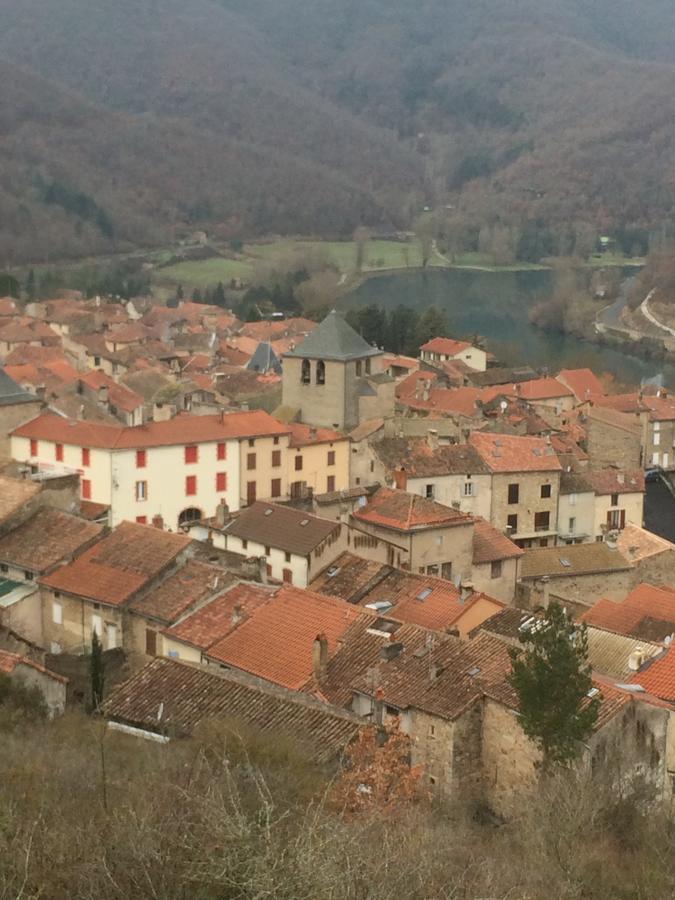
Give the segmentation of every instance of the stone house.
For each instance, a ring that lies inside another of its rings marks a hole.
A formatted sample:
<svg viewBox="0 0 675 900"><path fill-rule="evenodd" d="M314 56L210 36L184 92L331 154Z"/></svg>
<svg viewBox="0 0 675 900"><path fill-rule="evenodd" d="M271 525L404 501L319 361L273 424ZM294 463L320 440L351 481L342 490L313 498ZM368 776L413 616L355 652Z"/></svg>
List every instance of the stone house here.
<svg viewBox="0 0 675 900"><path fill-rule="evenodd" d="M417 573L439 576L445 579L457 578L470 582L472 573L474 521L472 517L415 494L381 487L366 505L355 510L351 517L351 545L355 552L367 558L374 559ZM360 533L377 541L373 546L361 539Z"/></svg>
<svg viewBox="0 0 675 900"><path fill-rule="evenodd" d="M634 567L634 585L644 581L654 585L669 585L673 583L673 574L675 570L675 545L661 537L635 524L628 523L624 529L620 531L617 540L618 549L621 553Z"/></svg>
<svg viewBox="0 0 675 900"><path fill-rule="evenodd" d="M600 468L615 466L623 470L634 470L645 466L643 428L640 413L629 414L613 408L588 403L579 419L585 430L586 437L582 447L588 455L591 467Z"/></svg>
<svg viewBox="0 0 675 900"><path fill-rule="evenodd" d="M66 694L68 679L46 668L40 663L33 659L5 650L0 650L0 673L8 677L13 682L18 682L30 688L37 688L42 695L50 718L63 713L66 705Z"/></svg>
<svg viewBox="0 0 675 900"><path fill-rule="evenodd" d="M128 646L131 638L127 624L127 609L130 602L152 586L153 582L185 560L191 543L190 539L180 534L172 534L153 527L123 521L112 532L68 563L39 579L42 607L42 627L44 640L53 652L87 653L93 631L97 633L105 650Z"/></svg>
<svg viewBox="0 0 675 900"><path fill-rule="evenodd" d="M469 441L491 473L491 503L489 520L494 527L507 534L519 547L547 546L556 542L557 530L559 489L562 467L550 442L541 438L473 432Z"/></svg>
<svg viewBox="0 0 675 900"><path fill-rule="evenodd" d="M18 426L39 414L43 406L43 401L20 386L0 367L0 457L10 457L10 434Z"/></svg>
<svg viewBox="0 0 675 900"><path fill-rule="evenodd" d="M393 414L395 380L384 373L384 352L370 345L347 324L337 312L332 311L324 321L296 347L283 355L282 406L298 411L300 422L341 431L349 431L368 419L388 417Z"/></svg>
<svg viewBox="0 0 675 900"><path fill-rule="evenodd" d="M474 524L473 552L471 581L475 589L509 605L514 603L517 583L520 575L520 561L525 552L510 539L483 519L476 518Z"/></svg>
<svg viewBox="0 0 675 900"><path fill-rule="evenodd" d="M558 514L558 526L559 540L567 544L602 540L609 531L622 531L628 524L642 526L645 485L643 470L639 469L626 472L614 468L585 470L578 472L562 472Z"/></svg>

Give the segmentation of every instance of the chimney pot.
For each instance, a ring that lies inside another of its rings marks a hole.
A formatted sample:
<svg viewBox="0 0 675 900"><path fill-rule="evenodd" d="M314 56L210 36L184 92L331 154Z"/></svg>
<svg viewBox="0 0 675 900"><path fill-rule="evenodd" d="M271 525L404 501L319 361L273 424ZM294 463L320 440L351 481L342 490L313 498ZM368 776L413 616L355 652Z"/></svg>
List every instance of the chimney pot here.
<svg viewBox="0 0 675 900"><path fill-rule="evenodd" d="M224 499L221 499L216 509L215 517L217 526L222 528L229 519L230 518L229 511L229 507L227 503Z"/></svg>
<svg viewBox="0 0 675 900"><path fill-rule="evenodd" d="M152 526L160 530L164 530L164 522L163 517L159 514L155 514L152 519Z"/></svg>

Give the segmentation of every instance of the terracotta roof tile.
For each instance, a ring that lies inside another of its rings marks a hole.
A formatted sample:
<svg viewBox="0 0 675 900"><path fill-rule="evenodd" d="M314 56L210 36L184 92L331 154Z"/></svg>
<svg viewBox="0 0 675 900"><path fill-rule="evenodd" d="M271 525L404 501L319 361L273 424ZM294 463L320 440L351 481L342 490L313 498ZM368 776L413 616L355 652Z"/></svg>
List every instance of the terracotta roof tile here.
<svg viewBox="0 0 675 900"><path fill-rule="evenodd" d="M241 582L228 588L217 597L184 617L164 632L167 636L205 651L225 637L252 614L257 608L271 600L278 589L245 582Z"/></svg>
<svg viewBox="0 0 675 900"><path fill-rule="evenodd" d="M300 423L289 423L289 427L291 434L289 447L300 447L323 443L331 443L346 440L346 436L342 433L331 429L314 427Z"/></svg>
<svg viewBox="0 0 675 900"><path fill-rule="evenodd" d="M675 551L675 544L635 524L627 523L624 529L620 531L618 539L618 547L621 553L629 560L636 563L662 553ZM672 578L675 580L675 573Z"/></svg>
<svg viewBox="0 0 675 900"><path fill-rule="evenodd" d="M630 682L641 685L649 693L661 699L671 702L675 702L675 648L669 646L657 656L648 660L632 678Z"/></svg>
<svg viewBox="0 0 675 900"><path fill-rule="evenodd" d="M155 619L167 624L171 623L193 606L222 590L233 578L219 568L194 560L189 560L177 571L172 573L149 591L131 603L129 608L138 615Z"/></svg>
<svg viewBox="0 0 675 900"><path fill-rule="evenodd" d="M365 506L355 510L353 516L357 521L405 532L423 528L446 527L458 525L469 525L473 521L472 517L446 506L411 493L381 487Z"/></svg>
<svg viewBox="0 0 675 900"><path fill-rule="evenodd" d="M202 720L222 718L232 723L242 722L272 736L285 735L302 745L309 758L324 762L335 759L357 735L363 724L356 716L343 710L329 707L309 697L268 685L256 684L240 674L232 672L213 672L173 660L158 657L113 691L104 703L103 712L108 719L154 732L168 731L189 735ZM162 718L158 723L158 709L162 709Z"/></svg>
<svg viewBox="0 0 675 900"><path fill-rule="evenodd" d="M79 446L113 449L126 449L192 443L224 441L233 438L287 434L290 430L261 410L249 412L237 412L220 415L193 416L188 414L181 414L167 421L149 423L141 426L123 427L108 425L98 425L46 413L15 429L12 434L18 436L48 440Z"/></svg>
<svg viewBox="0 0 675 900"><path fill-rule="evenodd" d="M476 516L474 528L473 553L473 565L479 565L495 561L521 557L525 552L505 535L482 518Z"/></svg>
<svg viewBox="0 0 675 900"><path fill-rule="evenodd" d="M69 679L48 669L36 661L27 657L6 650L0 649L0 672L10 674L15 670L18 665L23 665L28 666L38 671L63 684L67 684Z"/></svg>
<svg viewBox="0 0 675 900"><path fill-rule="evenodd" d="M469 342L445 338L438 337L432 339L421 346L419 350L453 356L458 354L472 346Z"/></svg>
<svg viewBox="0 0 675 900"><path fill-rule="evenodd" d="M341 523L335 520L321 518L291 507L278 504L258 501L240 512L235 518L225 525L223 530L228 536L232 535L241 539L250 540L297 555L306 556L331 536L338 536L341 529Z"/></svg>
<svg viewBox="0 0 675 900"><path fill-rule="evenodd" d="M162 531L153 527L123 522L109 535L87 550L71 563L40 579L40 583L56 591L61 591L113 606L118 606L126 602L155 578L161 574L191 542L187 537Z"/></svg>
<svg viewBox="0 0 675 900"><path fill-rule="evenodd" d="M61 561L69 558L98 537L103 532L103 527L56 509L46 508L39 511L26 522L0 538L0 560L11 565L40 573L46 572Z"/></svg>
<svg viewBox="0 0 675 900"><path fill-rule="evenodd" d="M271 601L260 607L251 618L210 649L208 656L217 662L246 671L271 682L293 689L300 689L312 674L313 642L319 633L327 636L329 654L334 652L338 641L351 623L364 614L363 610L357 609L342 602L291 586L283 586Z"/></svg>
<svg viewBox="0 0 675 900"><path fill-rule="evenodd" d="M617 571L625 571L631 568L629 561L625 559L617 549L612 550L604 541L527 550L521 560L520 577L524 579L546 576L555 577L573 577L579 575Z"/></svg>
<svg viewBox="0 0 675 900"><path fill-rule="evenodd" d="M557 377L562 383L571 389L578 400L583 401L594 395L602 395L604 391L602 384L592 370L585 368L579 369L564 369L560 371Z"/></svg>
<svg viewBox="0 0 675 900"><path fill-rule="evenodd" d="M605 599L601 600L582 615L581 620L587 624L621 634L647 638L651 640L660 641L675 632L675 588L659 587L644 583L636 587L620 604Z"/></svg>
<svg viewBox="0 0 675 900"><path fill-rule="evenodd" d="M473 432L468 440L476 449L484 461L493 472L550 471L562 471L562 466L551 444L545 439L532 437L492 434Z"/></svg>
<svg viewBox="0 0 675 900"><path fill-rule="evenodd" d="M9 520L20 511L34 497L40 492L40 485L32 481L12 478L0 475L0 523Z"/></svg>

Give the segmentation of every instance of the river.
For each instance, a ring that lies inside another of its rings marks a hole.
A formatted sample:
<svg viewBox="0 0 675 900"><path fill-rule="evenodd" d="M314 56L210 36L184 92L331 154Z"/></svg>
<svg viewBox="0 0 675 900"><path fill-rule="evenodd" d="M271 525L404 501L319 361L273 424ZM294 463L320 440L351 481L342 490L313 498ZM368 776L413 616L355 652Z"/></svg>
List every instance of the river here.
<svg viewBox="0 0 675 900"><path fill-rule="evenodd" d="M536 369L548 368L552 372L565 368L588 367L598 374L609 372L621 382L635 384L654 379L669 387L675 387L675 365L646 360L623 351L580 340L573 336L544 332L531 325L529 318L530 307L549 294L551 287L551 273L547 271L494 272L437 269L423 272L415 271L390 274L368 278L344 300L346 305L365 305L374 303L391 310L400 304L413 306L421 312L430 305L437 305L446 313L453 336L469 338L476 333L487 338L488 349L507 365L529 364Z"/></svg>

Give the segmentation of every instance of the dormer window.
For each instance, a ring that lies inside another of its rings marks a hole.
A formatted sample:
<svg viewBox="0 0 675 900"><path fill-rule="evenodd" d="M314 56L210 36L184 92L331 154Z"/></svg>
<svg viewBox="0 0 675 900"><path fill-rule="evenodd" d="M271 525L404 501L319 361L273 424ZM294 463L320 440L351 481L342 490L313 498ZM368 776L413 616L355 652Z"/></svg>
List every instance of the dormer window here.
<svg viewBox="0 0 675 900"><path fill-rule="evenodd" d="M301 380L302 384L310 384L311 378L311 374L310 363L308 359L303 359L301 367Z"/></svg>
<svg viewBox="0 0 675 900"><path fill-rule="evenodd" d="M325 385L325 364L322 360L318 360L316 368L316 383L319 385Z"/></svg>

